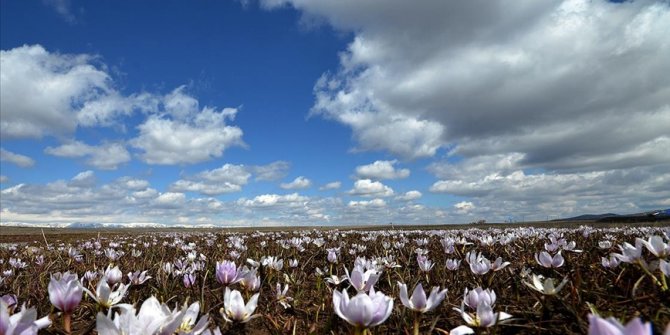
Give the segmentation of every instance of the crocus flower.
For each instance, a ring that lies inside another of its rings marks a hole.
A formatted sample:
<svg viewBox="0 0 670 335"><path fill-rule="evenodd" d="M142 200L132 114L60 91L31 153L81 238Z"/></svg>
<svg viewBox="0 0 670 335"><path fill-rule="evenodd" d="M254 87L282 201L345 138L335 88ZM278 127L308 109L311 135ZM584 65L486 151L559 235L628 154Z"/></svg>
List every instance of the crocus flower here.
<svg viewBox="0 0 670 335"><path fill-rule="evenodd" d="M6 302L2 299L0 299L0 334L7 335L37 335L38 330L48 327L51 323L50 319L46 316L37 320L37 313L35 308L26 309L24 304L22 307L21 311L12 315L9 314L9 308Z"/></svg>
<svg viewBox="0 0 670 335"><path fill-rule="evenodd" d="M649 322L643 324L639 318L635 318L630 321L624 326L617 320L611 317L606 319L601 318L597 315L589 314L588 318L589 320L589 324L588 335L653 335L651 325Z"/></svg>
<svg viewBox="0 0 670 335"><path fill-rule="evenodd" d="M654 255L659 258L663 258L670 254L670 245L667 243L665 243L662 237L657 235L653 235L647 240L639 239L641 238L636 238L636 242L638 242L648 249Z"/></svg>
<svg viewBox="0 0 670 335"><path fill-rule="evenodd" d="M450 331L450 335L455 335L474 334L474 330L469 327L478 327L485 328L493 326L497 324L502 324L512 317L512 315L502 312L494 313L492 307L486 304L480 304L477 308L476 313L468 313L464 311L464 307L462 304L461 309L455 308L455 310L460 312L467 325L463 325L455 328Z"/></svg>
<svg viewBox="0 0 670 335"><path fill-rule="evenodd" d="M123 274L119 268L120 267L116 266L112 268L111 263L107 268L104 273L104 277L107 281L109 285L113 285L117 283L121 282L122 278L123 278Z"/></svg>
<svg viewBox="0 0 670 335"><path fill-rule="evenodd" d="M96 321L96 329L99 335L116 335L153 334L157 333L163 325L169 323L166 308L163 308L155 297L152 296L143 303L138 314L132 305L121 314L115 313L113 319L111 315L107 316L101 312L97 314ZM173 326L169 328L177 328Z"/></svg>
<svg viewBox="0 0 670 335"><path fill-rule="evenodd" d="M660 260L659 264L659 268L662 273L667 277L670 277L670 262L664 260Z"/></svg>
<svg viewBox="0 0 670 335"><path fill-rule="evenodd" d="M498 257L495 262L491 264L491 269L495 272L496 272L503 269L512 263L508 262L509 261L503 262L502 257Z"/></svg>
<svg viewBox="0 0 670 335"><path fill-rule="evenodd" d="M67 272L63 274L57 273L51 276L50 282L48 286L49 298L52 304L64 313L67 314L71 314L81 301L83 293L83 289L77 275Z"/></svg>
<svg viewBox="0 0 670 335"><path fill-rule="evenodd" d="M139 271L134 272L129 272L127 275L131 284L134 285L140 285L152 278L151 276L147 276L147 270L141 272Z"/></svg>
<svg viewBox="0 0 670 335"><path fill-rule="evenodd" d="M484 290L480 286L472 290L465 289L464 296L464 304L471 308L476 309L479 305L484 304L491 306L495 304L496 299L496 295L494 291L489 289Z"/></svg>
<svg viewBox="0 0 670 335"><path fill-rule="evenodd" d="M567 278L564 278L562 282L556 287L554 283L554 279L550 278L545 278L542 276L533 274L531 278L532 279L532 283L527 282L523 280L523 283L532 289L537 291L545 295L554 295L558 293L568 282Z"/></svg>
<svg viewBox="0 0 670 335"><path fill-rule="evenodd" d="M543 251L540 253L536 253L535 256L537 263L547 268L556 268L561 267L564 263L564 259L560 252L560 251L552 257L547 251Z"/></svg>
<svg viewBox="0 0 670 335"><path fill-rule="evenodd" d="M95 294L88 290L84 288L88 295L93 299L101 306L106 308L119 307L126 309L131 305L124 304L119 304L125 295L129 285L120 284L114 285L115 289L113 291L104 276L97 284Z"/></svg>
<svg viewBox="0 0 670 335"><path fill-rule="evenodd" d="M375 292L372 287L368 295L361 291L357 295L350 299L346 290L341 291L333 290L333 306L335 311L338 316L357 328L369 328L383 323L391 314L393 307L393 299L380 292Z"/></svg>
<svg viewBox="0 0 670 335"><path fill-rule="evenodd" d="M238 269L235 263L231 261L225 261L221 262L216 262L216 278L218 282L224 285L234 284L235 283L242 279L238 277Z"/></svg>
<svg viewBox="0 0 670 335"><path fill-rule="evenodd" d="M617 245L621 251L621 253L612 253L611 255L618 258L621 261L625 263L632 263L640 259L641 259L641 255L643 247L641 239L637 239L634 246L627 242L625 242L621 245Z"/></svg>
<svg viewBox="0 0 670 335"><path fill-rule="evenodd" d="M336 248L330 248L332 249L327 249L328 252L327 257L328 262L333 263L337 263L338 261L337 251L340 249Z"/></svg>
<svg viewBox="0 0 670 335"><path fill-rule="evenodd" d="M244 289L248 291L256 291L260 288L261 284L260 276L257 275L257 269L249 269L245 266L243 269L241 274L239 274L240 279L239 282Z"/></svg>
<svg viewBox="0 0 670 335"><path fill-rule="evenodd" d="M184 287L189 288L193 286L195 284L196 280L196 274L191 272L187 273L184 273L183 277L183 281Z"/></svg>
<svg viewBox="0 0 670 335"><path fill-rule="evenodd" d="M288 296L287 293L289 287L286 283L282 291L281 284L277 282L276 287L276 300L286 309L291 307L290 302L293 301L293 298Z"/></svg>
<svg viewBox="0 0 670 335"><path fill-rule="evenodd" d="M420 270L424 272L428 272L432 269L434 265L432 261L430 261L426 255L420 255L422 254L418 255L417 256L417 260L419 267Z"/></svg>
<svg viewBox="0 0 670 335"><path fill-rule="evenodd" d="M238 322L245 323L261 315L253 315L254 312L257 306L257 302L259 297L259 293L254 294L245 305L243 298L240 292L236 290L231 290L226 286L224 296L224 307L219 311L227 322Z"/></svg>
<svg viewBox="0 0 670 335"><path fill-rule="evenodd" d="M408 293L406 284L398 282L400 290L400 298L403 305L408 308L418 312L424 313L429 312L436 308L445 298L447 290L446 288L440 291L438 287L433 287L428 298L427 298L421 283L416 286L411 297L408 298Z"/></svg>
<svg viewBox="0 0 670 335"><path fill-rule="evenodd" d="M455 259L447 259L445 265L447 269L453 271L457 270L460 266L461 262L461 260Z"/></svg>
<svg viewBox="0 0 670 335"><path fill-rule="evenodd" d="M346 277L349 281L352 286L359 292L364 291L368 291L372 288L379 278L379 274L374 270L370 270L364 271L364 269L360 267L354 267L351 273L345 268Z"/></svg>

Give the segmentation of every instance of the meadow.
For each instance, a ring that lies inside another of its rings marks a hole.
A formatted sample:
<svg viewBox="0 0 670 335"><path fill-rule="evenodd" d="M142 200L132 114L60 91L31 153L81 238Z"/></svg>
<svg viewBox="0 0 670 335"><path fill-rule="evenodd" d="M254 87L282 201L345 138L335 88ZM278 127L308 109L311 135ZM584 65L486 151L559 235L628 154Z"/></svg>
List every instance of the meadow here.
<svg viewBox="0 0 670 335"><path fill-rule="evenodd" d="M670 263L670 227L643 224L632 226L580 226L564 227L474 226L445 229L351 229L195 230L57 231L37 234L35 230L5 230L0 238L0 306L0 334L23 334L16 329L43 334L469 334L617 334L606 330L618 330L620 334L670 334Z"/></svg>

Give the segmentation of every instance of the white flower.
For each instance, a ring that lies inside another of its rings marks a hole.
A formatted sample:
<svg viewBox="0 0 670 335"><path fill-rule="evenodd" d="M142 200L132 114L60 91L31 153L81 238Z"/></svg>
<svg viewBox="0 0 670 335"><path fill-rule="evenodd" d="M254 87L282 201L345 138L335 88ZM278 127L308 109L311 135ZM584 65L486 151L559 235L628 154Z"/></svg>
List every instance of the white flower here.
<svg viewBox="0 0 670 335"><path fill-rule="evenodd" d="M257 306L257 302L259 297L259 293L254 294L245 305L243 298L240 292L236 290L230 290L227 286L224 295L224 307L219 311L227 322L237 322L246 323L252 319L261 316L253 314Z"/></svg>
<svg viewBox="0 0 670 335"><path fill-rule="evenodd" d="M37 335L39 329L47 328L51 323L48 315L40 319L37 319L37 312L34 307L26 309L25 305L22 306L21 311L10 316L9 313L9 308L6 302L2 299L0 299L0 334L9 335Z"/></svg>
<svg viewBox="0 0 670 335"><path fill-rule="evenodd" d="M351 273L345 268L346 277L349 281L352 286L359 292L364 291L368 291L372 288L379 278L379 274L374 270L369 270L365 271L360 267L354 267Z"/></svg>
<svg viewBox="0 0 670 335"><path fill-rule="evenodd" d="M558 293L568 282L567 278L564 278L562 282L556 287L554 283L554 279L550 278L545 278L541 275L537 275L533 274L531 278L532 279L532 283L527 282L523 281L524 284L533 289L545 295L554 295Z"/></svg>
<svg viewBox="0 0 670 335"><path fill-rule="evenodd" d="M670 254L670 246L664 242L661 236L653 235L646 241L636 237L636 245L639 243L643 245L654 255L659 258L663 258Z"/></svg>
<svg viewBox="0 0 670 335"><path fill-rule="evenodd" d="M96 329L99 335L127 335L154 334L158 332L164 324L169 324L169 311L163 306L161 306L157 299L152 296L143 303L137 316L135 308L131 306L119 313L115 313L113 320L110 313L107 317L101 312L97 314L96 321ZM171 333L175 333L173 329Z"/></svg>
<svg viewBox="0 0 670 335"><path fill-rule="evenodd" d="M422 313L429 312L436 308L445 298L447 290L446 288L440 291L438 287L433 287L428 299L421 283L416 286L411 297L408 298L408 293L406 284L398 282L400 290L400 298L403 305L408 308Z"/></svg>
<svg viewBox="0 0 670 335"><path fill-rule="evenodd" d="M119 284L116 285L114 290L109 286L108 282L104 276L99 282L96 288L95 295L89 290L85 288L83 290L101 306L108 308L117 307L127 309L132 305L124 304L119 304L125 295L129 285Z"/></svg>
<svg viewBox="0 0 670 335"><path fill-rule="evenodd" d="M535 258L538 264L542 265L543 267L552 268L556 268L561 267L564 263L564 259L560 252L560 251L552 257L547 251L543 251L540 253L536 253Z"/></svg>
<svg viewBox="0 0 670 335"><path fill-rule="evenodd" d="M333 290L333 306L336 314L353 326L366 328L375 326L384 322L391 314L393 307L393 299L380 292L375 292L373 288L372 287L368 295L360 291L357 295L350 299L345 289L341 292Z"/></svg>

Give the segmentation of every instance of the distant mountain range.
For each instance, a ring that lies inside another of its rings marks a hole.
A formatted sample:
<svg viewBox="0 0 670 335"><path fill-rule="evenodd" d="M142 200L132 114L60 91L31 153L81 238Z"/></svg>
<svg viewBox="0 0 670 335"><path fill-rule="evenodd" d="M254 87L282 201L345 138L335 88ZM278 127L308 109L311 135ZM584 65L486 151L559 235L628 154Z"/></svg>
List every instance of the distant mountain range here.
<svg viewBox="0 0 670 335"><path fill-rule="evenodd" d="M629 214L617 214L613 213L597 214L586 214L573 217L558 219L552 221L585 221L608 222L630 222L653 221L663 221L670 220L670 209L664 209L660 210L657 210L645 212Z"/></svg>

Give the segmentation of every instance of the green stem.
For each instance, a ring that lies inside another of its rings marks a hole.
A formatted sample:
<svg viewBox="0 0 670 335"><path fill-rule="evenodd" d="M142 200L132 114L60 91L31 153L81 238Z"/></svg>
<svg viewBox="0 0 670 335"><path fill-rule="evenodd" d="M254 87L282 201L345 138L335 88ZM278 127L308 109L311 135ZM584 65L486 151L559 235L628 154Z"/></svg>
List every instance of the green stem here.
<svg viewBox="0 0 670 335"><path fill-rule="evenodd" d="M413 326L413 334L415 335L419 335L419 328L420 326L419 317L417 314L414 319Z"/></svg>

